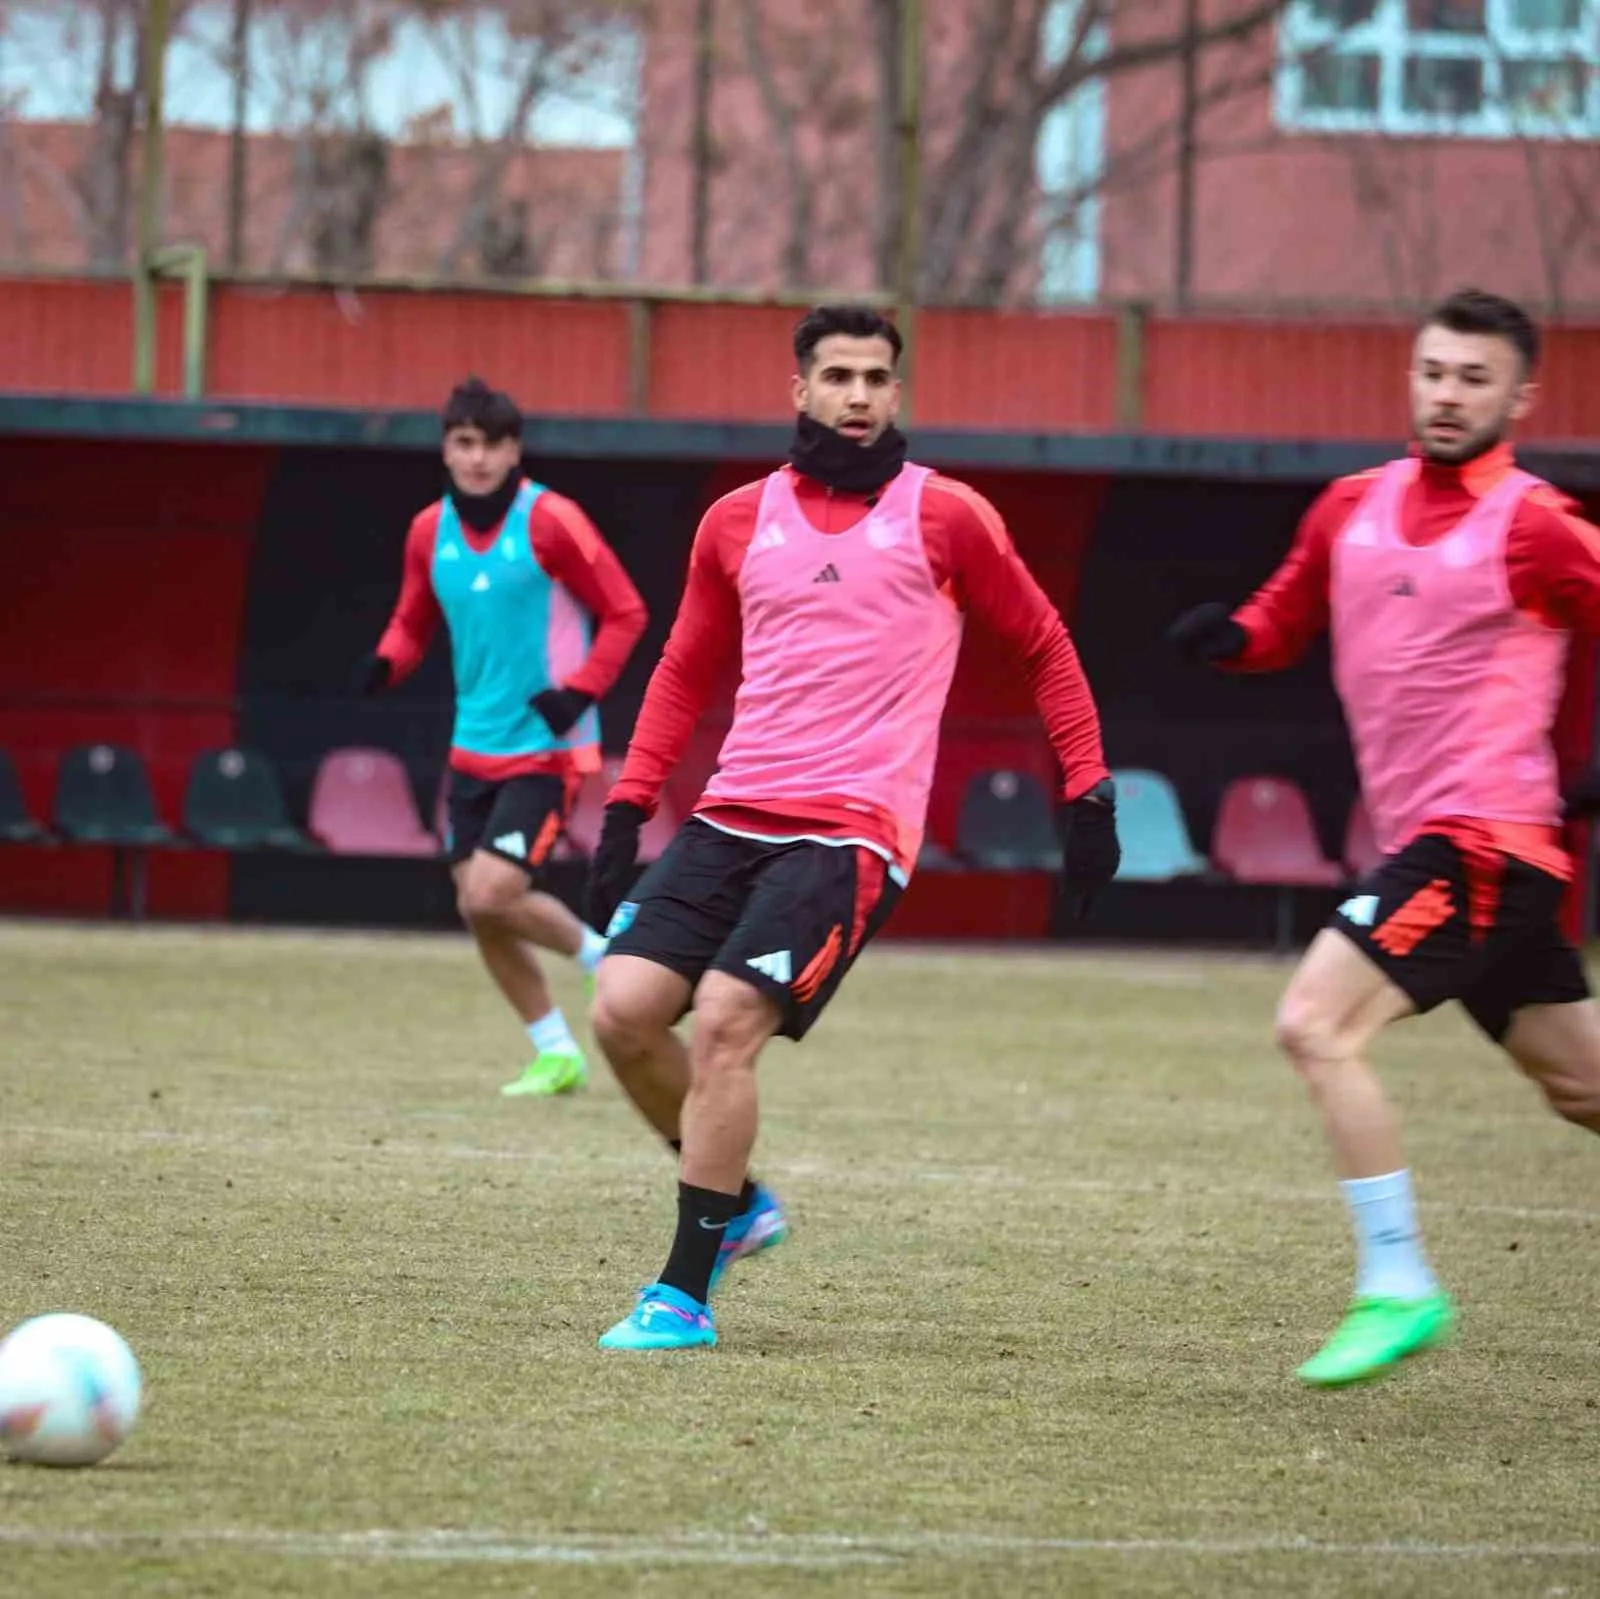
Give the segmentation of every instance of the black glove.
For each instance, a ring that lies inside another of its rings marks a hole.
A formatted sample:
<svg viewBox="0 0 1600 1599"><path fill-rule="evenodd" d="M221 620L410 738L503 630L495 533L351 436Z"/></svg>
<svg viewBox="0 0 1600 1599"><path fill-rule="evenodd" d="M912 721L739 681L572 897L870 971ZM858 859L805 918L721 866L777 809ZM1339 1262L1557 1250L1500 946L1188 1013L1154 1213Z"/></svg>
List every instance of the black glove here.
<svg viewBox="0 0 1600 1599"><path fill-rule="evenodd" d="M618 801L605 806L601 833L592 858L585 888L584 919L596 931L606 934L614 912L630 886L637 859L641 830L648 817L644 809L631 803Z"/></svg>
<svg viewBox="0 0 1600 1599"><path fill-rule="evenodd" d="M1185 659L1199 663L1218 663L1230 660L1242 653L1249 643L1249 637L1245 629L1232 619L1230 608L1219 602L1207 602L1187 610L1168 627L1167 639Z"/></svg>
<svg viewBox="0 0 1600 1599"><path fill-rule="evenodd" d="M356 693L365 696L374 695L388 688L393 678L393 667L388 658L374 652L362 658L352 678L352 685Z"/></svg>
<svg viewBox="0 0 1600 1599"><path fill-rule="evenodd" d="M1067 895L1069 914L1078 919L1086 918L1101 890L1114 879L1122 858L1115 821L1115 789L1112 780L1106 778L1077 800L1058 806L1055 817L1062 850L1064 883Z"/></svg>
<svg viewBox="0 0 1600 1599"><path fill-rule="evenodd" d="M1565 815L1568 820L1584 819L1600 814L1600 768L1591 767L1574 778L1564 789L1563 796Z"/></svg>
<svg viewBox="0 0 1600 1599"><path fill-rule="evenodd" d="M559 737L567 733L590 706L594 704L594 696L577 689L556 687L543 690L529 700L530 707L540 715L552 733Z"/></svg>

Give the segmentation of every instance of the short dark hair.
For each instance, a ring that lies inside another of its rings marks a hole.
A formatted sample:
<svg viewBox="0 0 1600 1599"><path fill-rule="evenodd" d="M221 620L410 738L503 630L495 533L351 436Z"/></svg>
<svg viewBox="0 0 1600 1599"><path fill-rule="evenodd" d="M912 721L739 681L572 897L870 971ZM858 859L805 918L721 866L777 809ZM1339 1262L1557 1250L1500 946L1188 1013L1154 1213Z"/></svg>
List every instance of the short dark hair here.
<svg viewBox="0 0 1600 1599"><path fill-rule="evenodd" d="M521 441L523 416L509 394L493 389L478 376L471 376L452 391L442 413L442 430L446 435L454 428L469 426L480 429L490 443L496 443L509 438Z"/></svg>
<svg viewBox="0 0 1600 1599"><path fill-rule="evenodd" d="M1424 326L1439 326L1457 333L1495 335L1511 343L1520 354L1525 372L1531 373L1536 367L1540 351L1540 333L1529 314L1510 299L1468 286L1458 290L1436 305L1425 319Z"/></svg>
<svg viewBox="0 0 1600 1599"><path fill-rule="evenodd" d="M883 338L890 344L894 363L898 363L903 347L901 335L893 323L871 307L851 304L819 305L806 314L795 327L793 342L794 354L800 371L805 372L812 363L817 345L827 336L838 335L860 338Z"/></svg>

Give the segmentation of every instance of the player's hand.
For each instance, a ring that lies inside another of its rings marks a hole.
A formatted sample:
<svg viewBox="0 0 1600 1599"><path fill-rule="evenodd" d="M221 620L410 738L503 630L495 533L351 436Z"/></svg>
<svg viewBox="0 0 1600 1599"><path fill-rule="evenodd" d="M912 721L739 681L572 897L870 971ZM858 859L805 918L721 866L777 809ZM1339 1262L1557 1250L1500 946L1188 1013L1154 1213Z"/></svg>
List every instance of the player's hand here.
<svg viewBox="0 0 1600 1599"><path fill-rule="evenodd" d="M1591 767L1580 774L1566 786L1563 792L1564 812L1568 820L1586 819L1600 814L1600 768Z"/></svg>
<svg viewBox="0 0 1600 1599"><path fill-rule="evenodd" d="M1186 611L1168 627L1167 639L1184 658L1193 662L1211 664L1225 662L1239 656L1248 645L1249 637L1245 629L1233 619L1229 607L1219 602L1207 602Z"/></svg>
<svg viewBox="0 0 1600 1599"><path fill-rule="evenodd" d="M530 698L529 705L545 722L552 733L559 737L565 735L594 702L594 696L577 689L554 687L542 691Z"/></svg>
<svg viewBox="0 0 1600 1599"><path fill-rule="evenodd" d="M393 680L393 667L388 658L374 652L363 657L353 675L352 685L356 692L363 696L372 696L388 688Z"/></svg>
<svg viewBox="0 0 1600 1599"><path fill-rule="evenodd" d="M584 921L598 932L606 933L614 912L630 886L638 855L641 829L648 818L644 808L628 802L618 801L605 806L601 833L591 861L584 894Z"/></svg>
<svg viewBox="0 0 1600 1599"><path fill-rule="evenodd" d="M1080 920L1088 915L1101 890L1113 880L1122 860L1115 819L1115 787L1107 778L1077 800L1058 806L1056 814L1057 830L1062 849L1064 882L1070 915Z"/></svg>

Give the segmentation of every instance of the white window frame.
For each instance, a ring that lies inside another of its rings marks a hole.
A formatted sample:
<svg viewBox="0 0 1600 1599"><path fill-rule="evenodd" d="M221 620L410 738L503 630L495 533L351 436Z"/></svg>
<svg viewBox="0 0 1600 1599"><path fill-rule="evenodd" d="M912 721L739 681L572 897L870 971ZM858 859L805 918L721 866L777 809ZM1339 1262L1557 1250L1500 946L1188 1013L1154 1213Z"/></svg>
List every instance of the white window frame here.
<svg viewBox="0 0 1600 1599"><path fill-rule="evenodd" d="M1579 0L1578 27L1571 29L1526 29L1515 26L1512 0L1486 0L1484 34L1413 30L1407 26L1406 0L1378 0L1369 19L1349 29L1315 16L1310 0L1297 0L1287 8L1279 29L1279 62L1274 85L1274 117L1281 128L1310 132L1381 133L1426 137L1584 139L1600 135L1600 0ZM1502 90L1505 63L1524 61L1577 60L1587 73L1582 105L1572 116L1542 116L1508 106ZM1404 103L1404 67L1407 57L1481 61L1483 68L1483 104L1476 112L1440 113L1408 109ZM1308 57L1322 51L1351 56L1376 56L1379 66L1376 109L1322 109L1304 105Z"/></svg>

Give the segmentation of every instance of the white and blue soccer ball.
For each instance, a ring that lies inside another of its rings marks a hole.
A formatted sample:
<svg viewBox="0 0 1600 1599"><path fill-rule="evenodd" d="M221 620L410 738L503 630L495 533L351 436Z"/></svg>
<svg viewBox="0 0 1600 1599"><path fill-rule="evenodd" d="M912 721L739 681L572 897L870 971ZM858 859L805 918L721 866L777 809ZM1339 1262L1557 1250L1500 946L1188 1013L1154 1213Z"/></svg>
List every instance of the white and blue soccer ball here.
<svg viewBox="0 0 1600 1599"><path fill-rule="evenodd" d="M20 1323L0 1344L0 1449L13 1460L53 1466L89 1466L106 1458L130 1434L139 1413L142 1391L140 1367L126 1341L107 1324L79 1313L50 1313Z"/></svg>

